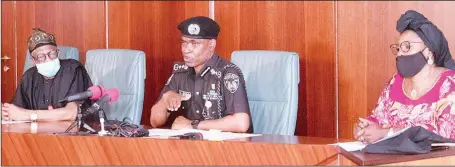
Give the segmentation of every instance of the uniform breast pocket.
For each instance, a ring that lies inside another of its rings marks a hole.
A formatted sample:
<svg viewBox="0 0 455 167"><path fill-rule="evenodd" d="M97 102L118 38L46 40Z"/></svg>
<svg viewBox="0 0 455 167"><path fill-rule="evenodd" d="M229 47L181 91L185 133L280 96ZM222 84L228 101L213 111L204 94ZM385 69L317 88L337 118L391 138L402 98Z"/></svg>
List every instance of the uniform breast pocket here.
<svg viewBox="0 0 455 167"><path fill-rule="evenodd" d="M179 93L182 97L182 101L186 101L190 100L192 96L191 92L187 91L179 90Z"/></svg>
<svg viewBox="0 0 455 167"><path fill-rule="evenodd" d="M191 106L189 105L191 104L190 102L192 97L192 93L188 91L180 90L179 89L179 93L182 97L182 105L183 109L188 108L188 110Z"/></svg>

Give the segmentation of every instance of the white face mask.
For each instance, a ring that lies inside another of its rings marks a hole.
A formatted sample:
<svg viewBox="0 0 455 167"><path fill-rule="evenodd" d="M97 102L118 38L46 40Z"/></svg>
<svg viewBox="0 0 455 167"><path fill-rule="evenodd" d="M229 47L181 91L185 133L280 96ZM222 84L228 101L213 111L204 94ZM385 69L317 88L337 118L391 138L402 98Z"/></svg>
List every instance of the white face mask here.
<svg viewBox="0 0 455 167"><path fill-rule="evenodd" d="M57 58L53 60L48 62L37 64L36 65L38 72L42 75L46 77L54 77L59 70L60 68L60 62L58 58Z"/></svg>

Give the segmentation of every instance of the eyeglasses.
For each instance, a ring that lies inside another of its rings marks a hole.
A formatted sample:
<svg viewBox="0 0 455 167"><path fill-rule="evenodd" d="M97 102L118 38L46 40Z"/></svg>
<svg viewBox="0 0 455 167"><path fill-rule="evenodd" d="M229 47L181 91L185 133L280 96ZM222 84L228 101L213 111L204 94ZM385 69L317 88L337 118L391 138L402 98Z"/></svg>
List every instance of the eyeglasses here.
<svg viewBox="0 0 455 167"><path fill-rule="evenodd" d="M59 54L59 50L57 49L58 50L54 50L49 52L45 54L40 54L35 57L36 56L31 56L34 61L40 63L44 63L46 60L48 56L51 60L52 60L57 58Z"/></svg>
<svg viewBox="0 0 455 167"><path fill-rule="evenodd" d="M408 52L409 51L411 47L411 43L424 43L422 42L414 42L405 41L401 42L398 46L398 44L394 44L390 45L390 48L392 52L392 54L397 55L400 50L404 53Z"/></svg>

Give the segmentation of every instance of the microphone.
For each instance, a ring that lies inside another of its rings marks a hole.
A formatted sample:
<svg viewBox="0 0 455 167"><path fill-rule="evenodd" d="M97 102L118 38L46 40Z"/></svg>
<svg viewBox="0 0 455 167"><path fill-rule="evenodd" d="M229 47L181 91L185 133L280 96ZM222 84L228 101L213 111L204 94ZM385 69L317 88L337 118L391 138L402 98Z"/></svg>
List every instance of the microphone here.
<svg viewBox="0 0 455 167"><path fill-rule="evenodd" d="M59 100L59 103L67 102L66 103L75 101L79 101L89 99L94 100L98 100L105 91L104 87L102 86L92 86L87 89L89 90L69 96L63 99Z"/></svg>
<svg viewBox="0 0 455 167"><path fill-rule="evenodd" d="M82 117L84 117L93 113L103 108L106 104L106 103L111 104L116 101L119 97L119 92L117 89L114 88L106 90L102 97L90 106L82 115Z"/></svg>

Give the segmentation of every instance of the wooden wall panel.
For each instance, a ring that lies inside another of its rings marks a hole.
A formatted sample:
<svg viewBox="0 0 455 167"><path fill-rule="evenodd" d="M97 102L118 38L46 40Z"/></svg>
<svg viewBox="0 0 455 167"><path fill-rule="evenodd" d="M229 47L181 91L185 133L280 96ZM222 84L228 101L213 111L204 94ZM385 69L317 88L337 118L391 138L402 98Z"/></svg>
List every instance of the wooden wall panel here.
<svg viewBox="0 0 455 167"><path fill-rule="evenodd" d="M305 99L307 122L307 134L298 133L302 127L297 128L296 134L311 136L330 137L336 137L336 69L335 62L336 64L335 54L336 44L335 33L334 2L315 2L305 1L305 15L304 19L305 23L305 41L304 45L305 50L304 54L307 60L305 64L301 63L301 68L306 68L306 73L301 72L300 97ZM306 94L302 94L302 89L306 89ZM302 80L305 80L305 85L302 84ZM302 113L301 108L298 113ZM297 35L294 39L299 37Z"/></svg>
<svg viewBox="0 0 455 167"><path fill-rule="evenodd" d="M146 55L146 71L145 91L143 111L141 123L148 125L150 124L150 109L156 101L165 83L171 74L173 61L183 61L180 49L180 33L176 26L182 21L187 18L199 15L208 16L208 2L196 1L175 2L163 1L134 1L128 2L108 1L108 23L109 27L108 48L117 48L134 49L144 51Z"/></svg>
<svg viewBox="0 0 455 167"><path fill-rule="evenodd" d="M23 73L23 69L27 48L27 41L32 32L32 28L38 27L55 35L56 39L58 45L72 46L79 49L79 57L81 62L85 64L85 54L87 50L92 49L106 48L106 27L104 2L100 1L95 1L91 2L87 1L17 1L17 41L18 62L17 65L18 69L17 74L19 81Z"/></svg>
<svg viewBox="0 0 455 167"><path fill-rule="evenodd" d="M413 9L420 12L441 29L449 42L449 47L453 55L455 44L455 32L451 30L455 25L450 17L455 15L455 3L451 2L344 2L337 2L338 27L337 31L338 39L339 88L339 130L340 138L352 138L352 129L359 117L365 117L371 114L371 111L374 107L385 84L392 76L396 72L395 57L389 50L390 44L395 43L400 34L396 31L396 22L403 13L409 9Z"/></svg>
<svg viewBox="0 0 455 167"><path fill-rule="evenodd" d="M322 136L327 137L335 137L335 59L335 40L334 36L335 30L334 23L333 2L271 2L259 1L229 2L215 1L215 19L220 25L221 29L217 44L217 53L221 56L229 60L232 52L236 50L276 50L298 52L300 59L299 109L296 132L297 135Z"/></svg>
<svg viewBox="0 0 455 167"><path fill-rule="evenodd" d="M16 77L16 59L17 61L15 46L16 41L15 38L15 32L14 25L16 14L14 10L14 2L10 1L2 1L1 19L1 25L2 29L1 36L1 53L0 57L6 56L12 59L7 60L1 60L1 69L0 67L1 73L1 103L7 102L11 102L10 101L15 92L16 84L17 86ZM5 72L5 68L7 69Z"/></svg>

